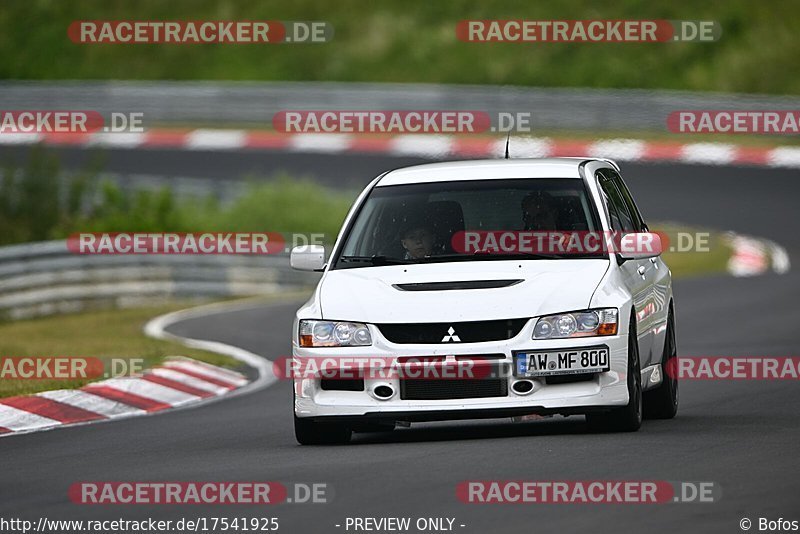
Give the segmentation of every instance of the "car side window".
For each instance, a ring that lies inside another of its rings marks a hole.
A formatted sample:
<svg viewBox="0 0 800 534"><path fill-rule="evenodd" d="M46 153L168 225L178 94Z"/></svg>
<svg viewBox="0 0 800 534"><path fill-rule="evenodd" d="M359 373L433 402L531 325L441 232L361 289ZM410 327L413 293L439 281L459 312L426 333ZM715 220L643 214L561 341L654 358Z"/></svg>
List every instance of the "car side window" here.
<svg viewBox="0 0 800 534"><path fill-rule="evenodd" d="M607 195L603 191L603 198L607 208L609 216L611 228L614 231L618 232L622 232L622 229L617 210L609 199Z"/></svg>
<svg viewBox="0 0 800 534"><path fill-rule="evenodd" d="M628 209L637 232L647 231L647 227L629 190L619 174L615 171L611 170L604 170L609 175L619 191Z"/></svg>
<svg viewBox="0 0 800 534"><path fill-rule="evenodd" d="M612 219L612 229L626 233L637 232L633 219L621 194L612 180L611 177L602 172L598 172L600 185L607 200L609 207L609 214ZM613 218L616 216L617 220L617 227L615 227Z"/></svg>

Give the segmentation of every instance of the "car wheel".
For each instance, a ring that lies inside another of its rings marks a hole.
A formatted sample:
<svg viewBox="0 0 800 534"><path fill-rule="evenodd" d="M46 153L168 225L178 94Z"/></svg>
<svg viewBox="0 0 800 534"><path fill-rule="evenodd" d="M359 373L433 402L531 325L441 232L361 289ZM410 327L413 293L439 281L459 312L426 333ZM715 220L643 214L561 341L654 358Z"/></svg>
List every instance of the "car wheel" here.
<svg viewBox="0 0 800 534"><path fill-rule="evenodd" d="M628 344L628 364L627 381L629 396L629 403L625 406L613 409L607 412L587 414L586 419L591 430L605 432L631 432L636 431L640 428L642 420L642 390L637 337L634 321L632 321L629 329Z"/></svg>
<svg viewBox="0 0 800 534"><path fill-rule="evenodd" d="M351 429L341 424L333 423L321 423L306 419L298 418L295 414L294 419L295 439L302 445L328 445L349 443L351 436Z"/></svg>
<svg viewBox="0 0 800 534"><path fill-rule="evenodd" d="M677 414L679 401L678 390L678 380L675 371L675 364L677 356L677 351L675 337L674 315L671 310L668 318L665 343L662 359L661 369L663 378L661 383L657 388L644 393L643 404L645 417L652 419L672 419Z"/></svg>

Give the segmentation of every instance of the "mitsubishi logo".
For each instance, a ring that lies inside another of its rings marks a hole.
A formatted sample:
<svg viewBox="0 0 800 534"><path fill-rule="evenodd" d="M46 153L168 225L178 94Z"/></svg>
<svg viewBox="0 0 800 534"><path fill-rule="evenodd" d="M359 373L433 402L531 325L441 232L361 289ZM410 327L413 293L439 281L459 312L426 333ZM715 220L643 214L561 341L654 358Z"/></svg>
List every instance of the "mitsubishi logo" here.
<svg viewBox="0 0 800 534"><path fill-rule="evenodd" d="M441 343L453 341L454 342L459 342L461 341L459 337L460 336L455 335L455 331L453 327L452 326L448 329L446 337L445 335Z"/></svg>

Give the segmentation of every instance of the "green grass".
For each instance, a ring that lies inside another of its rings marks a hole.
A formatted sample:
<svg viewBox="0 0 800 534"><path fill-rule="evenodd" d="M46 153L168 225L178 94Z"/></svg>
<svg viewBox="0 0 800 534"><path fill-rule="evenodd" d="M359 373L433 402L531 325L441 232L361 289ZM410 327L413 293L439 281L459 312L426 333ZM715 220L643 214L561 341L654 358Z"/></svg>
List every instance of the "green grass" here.
<svg viewBox="0 0 800 534"><path fill-rule="evenodd" d="M673 223L656 223L651 224L652 230L666 233L668 237L668 243L662 243L665 248L662 257L669 267L674 278L679 278L726 273L727 263L733 252L732 247L720 232L694 227L689 227ZM693 235L706 232L710 235L707 244L707 251L679 252L678 233L688 233Z"/></svg>
<svg viewBox="0 0 800 534"><path fill-rule="evenodd" d="M281 174L259 180L253 177L247 181L244 193L231 203L221 204L212 196L178 198L169 187L157 191L141 189L126 191L109 182L100 180L91 168L68 180L62 180L59 161L55 153L38 145L31 151L27 163L21 166L9 161L0 174L0 245L64 238L76 232L269 232L312 234L324 234L326 242L332 243L357 193L344 189L327 189L308 179Z"/></svg>
<svg viewBox="0 0 800 534"><path fill-rule="evenodd" d="M795 27L799 8L793 0L705 2L675 0L656 4L637 0L565 0L557 2L531 2L527 0L441 1L419 0L340 0L334 3L311 0L245 2L232 0L162 1L85 0L79 3L53 0L6 0L0 13L0 78L27 79L254 80L417 82L476 84L501 84L558 87L636 88L789 94L800 94L800 77L796 76L796 61L800 54L800 34ZM334 40L327 44L264 45L78 45L66 38L69 22L82 19L123 20L229 20L244 19L319 20L331 22L335 29ZM529 43L462 43L455 38L455 24L462 19L690 19L717 20L723 29L720 41L712 43Z"/></svg>
<svg viewBox="0 0 800 534"><path fill-rule="evenodd" d="M174 304L166 306L131 309L97 311L4 323L0 324L0 353L3 357L60 356L95 357L104 360L115 358L131 361L142 360L141 364L146 368L160 364L166 356L181 355L216 365L231 368L242 367L239 362L229 357L209 352L186 348L178 343L151 339L143 333L142 328L147 321L157 316L186 306ZM93 380L20 380L6 379L0 381L0 397L34 393L45 390L78 388Z"/></svg>
<svg viewBox="0 0 800 534"><path fill-rule="evenodd" d="M168 188L158 192L142 191L127 195L108 183L101 186L104 197L91 214L77 217L68 224L54 228L53 238L65 237L73 232L111 232L116 231L139 232L151 231L156 232L275 232L322 233L331 244L358 192L325 188L310 180L280 175L262 181L250 180L243 194L230 204L222 205L212 198L176 198Z"/></svg>

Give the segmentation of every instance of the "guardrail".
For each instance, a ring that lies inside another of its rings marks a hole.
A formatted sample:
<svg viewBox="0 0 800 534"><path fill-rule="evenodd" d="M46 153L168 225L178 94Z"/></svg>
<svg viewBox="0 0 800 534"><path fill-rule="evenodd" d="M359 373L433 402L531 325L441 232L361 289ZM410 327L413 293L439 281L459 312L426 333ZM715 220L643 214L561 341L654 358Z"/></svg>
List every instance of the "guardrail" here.
<svg viewBox="0 0 800 534"><path fill-rule="evenodd" d="M500 112L530 112L533 128L605 131L665 130L666 117L674 110L704 109L791 110L800 107L800 99L795 96L778 96L671 91L533 88L527 87L418 84L307 82L135 82L127 81L91 82L71 81L50 83L19 81L0 82L0 96L4 109L72 109L95 110L106 116L112 112L128 113L143 112L145 126L162 123L234 124L268 128L275 112L290 109L392 109L447 109L480 110L493 114Z"/></svg>
<svg viewBox="0 0 800 534"><path fill-rule="evenodd" d="M295 271L290 268L287 254L255 255L80 255L69 252L65 241L44 242L0 247L0 316L11 320L78 311L99 307L127 307L164 301L170 298L208 297L215 298L259 295L305 287L315 283L320 275Z"/></svg>

